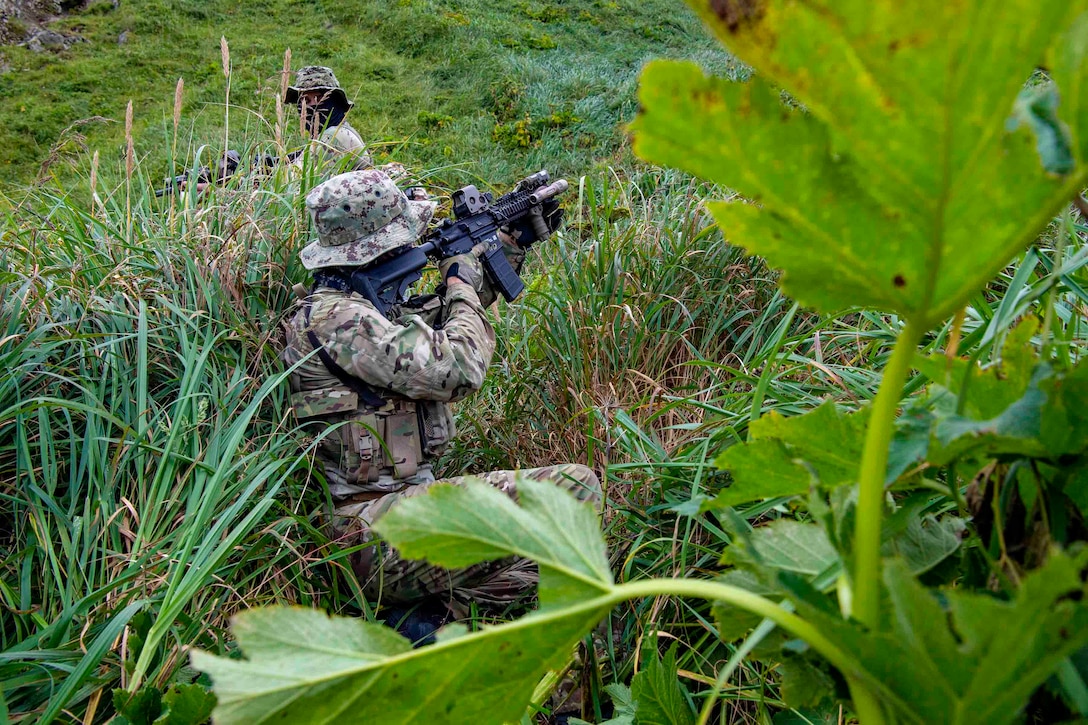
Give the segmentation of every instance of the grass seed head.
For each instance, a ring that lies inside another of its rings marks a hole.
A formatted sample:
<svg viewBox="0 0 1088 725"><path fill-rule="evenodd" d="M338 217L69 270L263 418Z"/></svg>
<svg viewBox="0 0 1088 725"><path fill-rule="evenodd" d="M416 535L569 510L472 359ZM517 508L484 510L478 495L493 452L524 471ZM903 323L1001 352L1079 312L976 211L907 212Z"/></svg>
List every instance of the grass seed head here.
<svg viewBox="0 0 1088 725"><path fill-rule="evenodd" d="M125 117L125 135L126 155L125 159L126 163L126 180L131 180L134 170L134 161L133 124L133 102L129 100L126 108Z"/></svg>
<svg viewBox="0 0 1088 725"><path fill-rule="evenodd" d="M182 107L184 86L184 82L183 78L179 77L175 89L173 109L173 119L174 131L176 135L180 123Z"/></svg>
<svg viewBox="0 0 1088 725"><path fill-rule="evenodd" d="M230 74L230 54L228 45L225 36L221 36L220 45L222 65L223 74L225 78L229 78Z"/></svg>

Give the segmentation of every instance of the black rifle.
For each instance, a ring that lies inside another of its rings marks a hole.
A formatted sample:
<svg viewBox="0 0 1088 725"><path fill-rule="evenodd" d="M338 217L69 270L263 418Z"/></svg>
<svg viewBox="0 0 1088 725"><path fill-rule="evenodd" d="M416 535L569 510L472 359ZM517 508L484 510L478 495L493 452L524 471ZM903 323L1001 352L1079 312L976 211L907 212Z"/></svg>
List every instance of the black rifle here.
<svg viewBox="0 0 1088 725"><path fill-rule="evenodd" d="M218 163L214 181L220 185L224 184L237 172L240 161L240 155L237 151L229 150ZM191 170L167 180L167 187L155 190L155 197L161 197L173 194L180 190L182 184L188 182L192 176ZM201 166L197 172L196 177L196 183L210 183L214 180L209 166Z"/></svg>
<svg viewBox="0 0 1088 725"><path fill-rule="evenodd" d="M446 219L417 245L404 247L400 253L381 263L352 272L348 282L352 290L366 298L386 317L392 306L406 302L409 287L420 279L429 258L440 260L459 255L477 253L494 287L510 302L524 290L524 285L503 252L503 243L498 236L500 228L509 232L521 249L528 250L534 242L545 240L560 224L562 210L555 198L569 187L565 179L551 181L547 171L543 170L521 181L514 190L493 201L490 193L481 193L471 184L453 193L454 220Z"/></svg>

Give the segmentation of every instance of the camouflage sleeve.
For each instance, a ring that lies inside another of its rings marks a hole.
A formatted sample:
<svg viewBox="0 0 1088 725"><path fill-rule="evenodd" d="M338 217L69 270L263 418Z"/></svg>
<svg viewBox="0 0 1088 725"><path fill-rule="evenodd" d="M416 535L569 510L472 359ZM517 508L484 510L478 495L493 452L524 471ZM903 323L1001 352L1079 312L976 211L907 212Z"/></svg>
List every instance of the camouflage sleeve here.
<svg viewBox="0 0 1088 725"><path fill-rule="evenodd" d="M338 161L338 168L342 171L368 169L372 164L372 159L360 135L350 126L346 124L328 128L321 136L320 141L336 152L345 160Z"/></svg>
<svg viewBox="0 0 1088 725"><path fill-rule="evenodd" d="M311 316L311 328L341 368L374 386L390 389L409 398L420 400L456 401L481 387L495 349L495 335L475 291L467 285L456 285L446 295L446 322L442 329L433 329L418 315L407 315L393 322L383 318L371 304L356 297L341 297L328 305L315 303Z"/></svg>

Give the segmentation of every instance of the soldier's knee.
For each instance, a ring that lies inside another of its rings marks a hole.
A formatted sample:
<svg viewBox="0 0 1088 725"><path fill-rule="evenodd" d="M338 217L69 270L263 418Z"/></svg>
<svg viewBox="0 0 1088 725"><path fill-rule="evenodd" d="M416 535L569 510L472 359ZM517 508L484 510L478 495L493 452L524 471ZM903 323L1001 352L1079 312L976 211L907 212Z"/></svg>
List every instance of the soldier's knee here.
<svg viewBox="0 0 1088 725"><path fill-rule="evenodd" d="M559 467L563 485L580 499L596 502L601 499L602 491L599 479L593 470L587 466L579 464L565 464Z"/></svg>

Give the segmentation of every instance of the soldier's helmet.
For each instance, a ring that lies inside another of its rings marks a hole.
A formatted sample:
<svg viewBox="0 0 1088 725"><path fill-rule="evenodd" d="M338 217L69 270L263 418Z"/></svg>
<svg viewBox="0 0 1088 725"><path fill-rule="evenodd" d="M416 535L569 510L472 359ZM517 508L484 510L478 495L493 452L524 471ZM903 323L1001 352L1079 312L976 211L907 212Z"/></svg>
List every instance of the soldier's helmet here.
<svg viewBox="0 0 1088 725"><path fill-rule="evenodd" d="M339 174L316 187L306 196L306 204L319 237L303 249L300 255L304 267L309 270L337 266L361 266L370 263L385 253L414 242L425 232L437 206L435 202L410 200L384 172L377 170L366 170Z"/></svg>
<svg viewBox="0 0 1088 725"><path fill-rule="evenodd" d="M331 68L320 66L306 66L296 71L296 77L294 85L288 87L285 93L284 102L288 104L296 104L301 94L306 91L318 90L328 92L330 96L337 99L346 109L350 110L355 105L347 97L345 92L341 87Z"/></svg>

